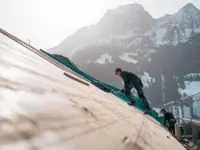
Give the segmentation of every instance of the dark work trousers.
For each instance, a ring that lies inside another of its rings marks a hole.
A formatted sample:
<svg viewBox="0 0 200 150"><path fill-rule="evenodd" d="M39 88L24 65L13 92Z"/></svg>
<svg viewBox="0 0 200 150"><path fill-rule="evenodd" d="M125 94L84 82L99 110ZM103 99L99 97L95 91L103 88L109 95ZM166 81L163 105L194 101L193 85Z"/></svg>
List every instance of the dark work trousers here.
<svg viewBox="0 0 200 150"><path fill-rule="evenodd" d="M169 126L168 129L171 133L175 134L175 126L176 122L175 119L171 119L169 122Z"/></svg>
<svg viewBox="0 0 200 150"><path fill-rule="evenodd" d="M139 97L142 101L146 109L149 109L150 107L150 106L145 96L144 97L144 93L143 90L141 86L135 86L135 88L137 91ZM125 94L130 101L131 102L135 102L133 98L131 96L131 89L134 87L129 86L131 87L125 87Z"/></svg>
<svg viewBox="0 0 200 150"><path fill-rule="evenodd" d="M126 96L129 100L131 104L135 104L135 100L132 98L131 93L131 89L133 88L129 87L126 87L125 90L125 94Z"/></svg>

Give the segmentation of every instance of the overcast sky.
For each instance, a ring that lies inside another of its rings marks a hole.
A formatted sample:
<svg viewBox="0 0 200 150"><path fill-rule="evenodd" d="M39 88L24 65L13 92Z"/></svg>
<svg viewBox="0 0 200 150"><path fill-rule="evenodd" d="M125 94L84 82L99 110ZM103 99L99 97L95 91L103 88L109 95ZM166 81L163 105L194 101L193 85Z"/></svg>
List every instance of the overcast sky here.
<svg viewBox="0 0 200 150"><path fill-rule="evenodd" d="M165 14L173 13L177 11L187 3L191 2L199 8L200 8L200 0L0 0L0 27L8 31L22 39L28 41L26 40L30 39L32 44L38 48L46 49L54 46L58 44L69 35L71 34L81 27L84 26L96 23L103 15L107 9L111 9L117 7L118 5L122 5L136 2L142 4L147 11L154 17L159 17Z"/></svg>

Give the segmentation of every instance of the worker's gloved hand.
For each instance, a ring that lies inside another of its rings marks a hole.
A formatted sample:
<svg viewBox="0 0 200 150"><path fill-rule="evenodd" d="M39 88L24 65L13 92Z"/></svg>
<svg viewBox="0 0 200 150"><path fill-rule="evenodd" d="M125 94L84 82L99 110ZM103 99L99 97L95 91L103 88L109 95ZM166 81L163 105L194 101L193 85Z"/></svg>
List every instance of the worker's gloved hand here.
<svg viewBox="0 0 200 150"><path fill-rule="evenodd" d="M111 90L112 93L117 94L121 94L122 92L123 91L119 91Z"/></svg>
<svg viewBox="0 0 200 150"><path fill-rule="evenodd" d="M123 92L119 91L116 91L115 94L121 94Z"/></svg>

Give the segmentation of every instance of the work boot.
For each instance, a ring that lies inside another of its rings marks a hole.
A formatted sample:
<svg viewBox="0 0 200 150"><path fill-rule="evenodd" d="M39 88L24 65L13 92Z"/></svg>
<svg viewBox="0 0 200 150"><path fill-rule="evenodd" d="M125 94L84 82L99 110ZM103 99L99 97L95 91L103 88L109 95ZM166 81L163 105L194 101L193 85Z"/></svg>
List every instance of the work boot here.
<svg viewBox="0 0 200 150"><path fill-rule="evenodd" d="M136 104L136 102L134 101L130 101L130 103L127 103L131 106L135 106Z"/></svg>
<svg viewBox="0 0 200 150"><path fill-rule="evenodd" d="M146 114L150 114L151 113L151 109L150 108L146 108L145 112L143 113Z"/></svg>

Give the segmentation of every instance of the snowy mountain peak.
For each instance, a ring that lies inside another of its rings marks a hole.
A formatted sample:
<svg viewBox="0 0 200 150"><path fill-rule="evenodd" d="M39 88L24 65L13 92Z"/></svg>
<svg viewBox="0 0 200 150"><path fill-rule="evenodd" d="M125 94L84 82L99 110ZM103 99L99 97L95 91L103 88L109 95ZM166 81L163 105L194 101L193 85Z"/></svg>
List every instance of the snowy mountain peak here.
<svg viewBox="0 0 200 150"><path fill-rule="evenodd" d="M200 21L200 10L193 5L192 3L189 3L182 8L176 13L171 15L165 15L165 16L158 19L158 22L163 22L169 24L185 24L185 20L186 21L189 23L198 22Z"/></svg>
<svg viewBox="0 0 200 150"><path fill-rule="evenodd" d="M185 29L199 30L200 28L200 10L195 7L192 3L190 3L186 5L175 14L172 16L173 22L174 23L176 23L180 28Z"/></svg>
<svg viewBox="0 0 200 150"><path fill-rule="evenodd" d="M199 9L191 3L189 3L185 5L180 11L189 12L199 11Z"/></svg>
<svg viewBox="0 0 200 150"><path fill-rule="evenodd" d="M176 13L159 18L155 19L144 9L142 5L135 3L137 4L132 4L120 6L114 9L107 11L97 24L83 28L67 38L57 47L52 49L51 52L54 52L62 54L66 56L71 56L78 51L90 48L91 46L100 45L104 43L110 43L115 41L119 44L124 41L129 41L123 46L128 47L138 46L142 45L134 41L137 37L141 37L141 41L146 38L142 43L147 42L144 45L152 44L157 47L164 45L176 45L180 43L185 43L193 36L200 33L200 10L195 7L192 3L187 4Z"/></svg>
<svg viewBox="0 0 200 150"><path fill-rule="evenodd" d="M157 27L155 32L157 32L161 33L158 40L160 41L156 43L163 45L168 44L176 45L180 43L183 43L189 40L190 37L195 35L196 34L200 33L200 10L196 8L193 4L189 3L182 8L176 13L171 15L166 15L156 20L157 22Z"/></svg>
<svg viewBox="0 0 200 150"><path fill-rule="evenodd" d="M120 6L115 9L107 11L107 12L102 18L99 22L97 26L98 27L97 29L101 36L114 36L119 35L130 34L141 31L145 31L151 27L153 20L151 16L148 12L144 10L143 6L139 4L131 4L129 5Z"/></svg>
<svg viewBox="0 0 200 150"><path fill-rule="evenodd" d="M191 3L190 3L186 5L175 14L175 16L179 16L183 18L180 19L185 19L182 17L188 17L186 16L194 18L195 17L199 15L200 15L200 10L197 8Z"/></svg>
<svg viewBox="0 0 200 150"><path fill-rule="evenodd" d="M114 11L123 13L132 12L141 11L145 11L143 6L139 4L135 3L136 4L132 4L120 6L115 9L114 10Z"/></svg>
<svg viewBox="0 0 200 150"><path fill-rule="evenodd" d="M144 7L142 5L135 3L136 4L132 4L119 6L117 8L108 10L100 21L101 22L103 22L105 19L107 22L107 18L111 19L109 18L113 17L124 17L128 19L136 19L138 18L135 18L139 16L141 12L146 12L147 14L149 13L145 11ZM133 18L129 18L130 15Z"/></svg>

